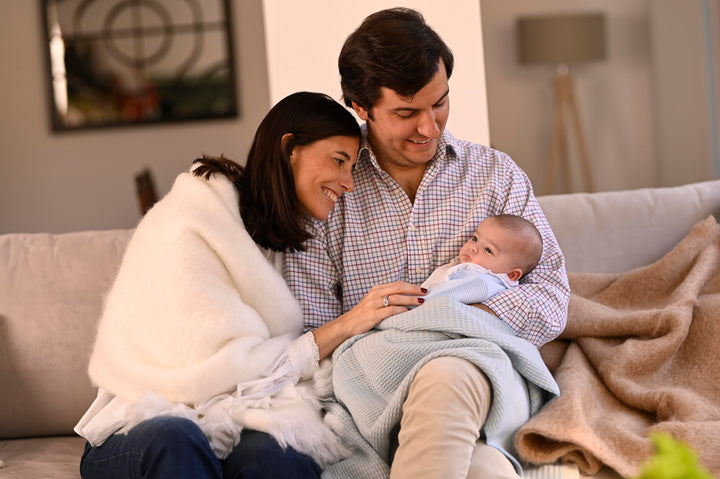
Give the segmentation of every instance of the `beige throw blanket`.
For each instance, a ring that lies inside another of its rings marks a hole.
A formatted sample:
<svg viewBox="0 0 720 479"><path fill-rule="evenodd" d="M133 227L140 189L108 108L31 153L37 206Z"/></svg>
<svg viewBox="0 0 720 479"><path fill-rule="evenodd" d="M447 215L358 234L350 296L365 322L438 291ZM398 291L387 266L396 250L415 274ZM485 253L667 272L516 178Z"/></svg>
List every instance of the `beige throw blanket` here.
<svg viewBox="0 0 720 479"><path fill-rule="evenodd" d="M648 433L654 430L664 430L687 442L698 452L701 464L720 478L720 225L711 217L696 225L686 238L657 263L622 274L570 274L571 295L567 328L560 338L543 347L541 353L560 386L561 395L543 409L517 432L516 446L521 458L536 464L559 461L576 463L583 472L594 475L605 464L626 477L637 474L640 465L653 453Z"/></svg>

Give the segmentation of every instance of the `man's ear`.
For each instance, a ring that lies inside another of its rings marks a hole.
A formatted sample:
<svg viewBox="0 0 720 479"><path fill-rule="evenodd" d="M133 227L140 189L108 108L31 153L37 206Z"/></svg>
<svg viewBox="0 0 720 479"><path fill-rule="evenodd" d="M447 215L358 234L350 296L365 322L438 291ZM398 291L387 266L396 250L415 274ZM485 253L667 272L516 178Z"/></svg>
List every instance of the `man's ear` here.
<svg viewBox="0 0 720 479"><path fill-rule="evenodd" d="M513 281L519 281L519 280L522 276L522 270L519 268L513 268L507 275L510 280Z"/></svg>
<svg viewBox="0 0 720 479"><path fill-rule="evenodd" d="M354 110L358 116L362 121L368 121L368 119L371 119L369 113L369 111L364 108L354 101L352 101L352 106Z"/></svg>

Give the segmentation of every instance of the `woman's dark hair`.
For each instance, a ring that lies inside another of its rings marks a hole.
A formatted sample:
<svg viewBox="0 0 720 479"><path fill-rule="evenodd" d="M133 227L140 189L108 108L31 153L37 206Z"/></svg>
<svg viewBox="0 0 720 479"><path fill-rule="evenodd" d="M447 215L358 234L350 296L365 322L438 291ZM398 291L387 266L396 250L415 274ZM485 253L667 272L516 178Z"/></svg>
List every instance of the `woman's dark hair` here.
<svg viewBox="0 0 720 479"><path fill-rule="evenodd" d="M345 41L338 60L344 102L350 108L354 102L369 111L380 95L380 87L390 88L401 96L408 97L412 96L429 83L438 70L439 61L442 60L449 79L452 73L454 61L452 52L435 31L427 25L421 13L407 8L393 8L370 14L362 23Z"/></svg>
<svg viewBox="0 0 720 479"><path fill-rule="evenodd" d="M194 161L200 164L192 173L209 178L212 173L221 173L232 181L239 194L239 210L246 228L253 239L259 246L276 251L292 251L303 250L302 243L312 237L305 216L301 211L296 192L290 157L294 146L303 146L333 136L346 136L360 138L361 132L356 120L348 110L325 94L309 92L299 92L290 95L278 102L267 114L257 129L244 167L224 157L216 158L204 157ZM283 146L282 138L287 133L292 134Z"/></svg>

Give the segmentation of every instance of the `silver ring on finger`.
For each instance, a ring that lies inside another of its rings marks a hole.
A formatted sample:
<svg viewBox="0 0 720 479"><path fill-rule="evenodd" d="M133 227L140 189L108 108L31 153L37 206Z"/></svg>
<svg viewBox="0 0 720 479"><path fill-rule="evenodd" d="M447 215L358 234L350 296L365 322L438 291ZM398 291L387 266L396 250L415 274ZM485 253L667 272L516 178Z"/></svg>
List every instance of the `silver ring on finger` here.
<svg viewBox="0 0 720 479"><path fill-rule="evenodd" d="M389 299L388 295L385 295L383 298L383 305L386 309L389 305Z"/></svg>

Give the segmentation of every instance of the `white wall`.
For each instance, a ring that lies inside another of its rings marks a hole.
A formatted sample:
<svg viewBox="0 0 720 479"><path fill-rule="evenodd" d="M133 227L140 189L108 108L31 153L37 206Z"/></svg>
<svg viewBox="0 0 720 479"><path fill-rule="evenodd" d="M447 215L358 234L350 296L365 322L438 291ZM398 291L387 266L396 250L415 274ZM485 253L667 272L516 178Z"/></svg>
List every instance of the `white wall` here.
<svg viewBox="0 0 720 479"><path fill-rule="evenodd" d="M647 2L651 0L530 0L481 0L482 5L491 143L495 147L508 153L527 172L537 189L541 187L550 143L552 120L552 77L555 69L550 66L521 66L517 61L514 25L517 15L597 11L606 13L607 37L607 61L570 67L575 80L576 95L588 145L589 155L597 190L615 190L654 186L659 184L659 171L655 143L654 89L648 19ZM574 175L574 190L582 187L578 175Z"/></svg>
<svg viewBox="0 0 720 479"><path fill-rule="evenodd" d="M238 119L54 133L50 131L46 81L39 1L0 0L0 155L0 232L63 232L88 229L131 228L139 221L139 208L134 186L133 175L147 165L153 170L158 194L166 193L178 173L187 169L194 158L202 154L224 154L242 162L256 127L270 105L267 82L261 0L231 0L240 112Z"/></svg>
<svg viewBox="0 0 720 479"><path fill-rule="evenodd" d="M718 93L720 85L720 35L717 2L708 0L687 0L683 2L672 0L653 0L649 5L652 44L653 48L653 70L656 84L655 88L658 156L662 186L700 181L720 177L720 145L718 141Z"/></svg>
<svg viewBox="0 0 720 479"><path fill-rule="evenodd" d="M397 1L379 0L326 0L290 1L264 0L266 40L271 101L276 102L288 94L300 90L322 91L341 101L341 93L337 61L344 40L369 14L382 9L398 6L411 7L421 12L430 26L439 34L452 50L455 57L455 66L450 82L451 112L447 126L455 137L484 144L488 144L488 130L486 90L479 0L453 0L449 2L430 0Z"/></svg>

